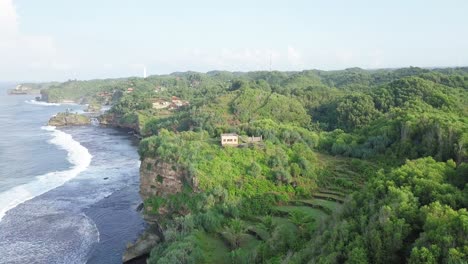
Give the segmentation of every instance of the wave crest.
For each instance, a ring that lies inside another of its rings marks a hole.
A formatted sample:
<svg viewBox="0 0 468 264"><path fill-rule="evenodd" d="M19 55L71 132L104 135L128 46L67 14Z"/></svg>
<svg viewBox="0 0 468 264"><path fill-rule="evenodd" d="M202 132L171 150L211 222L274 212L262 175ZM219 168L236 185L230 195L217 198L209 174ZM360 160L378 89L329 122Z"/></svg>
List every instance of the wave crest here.
<svg viewBox="0 0 468 264"><path fill-rule="evenodd" d="M28 100L24 102L26 103L35 105L48 106L60 106L60 104L58 103L49 103L41 101L32 100Z"/></svg>
<svg viewBox="0 0 468 264"><path fill-rule="evenodd" d="M46 174L37 176L35 181L14 187L0 194L0 222L7 211L28 200L45 193L62 185L68 181L74 178L80 173L88 168L92 160L92 156L87 149L78 142L73 139L71 135L59 130L52 126L46 126L41 128L52 133L52 139L49 140L49 143L53 144L59 147L59 148L67 151L67 159L72 165L69 170L50 172Z"/></svg>

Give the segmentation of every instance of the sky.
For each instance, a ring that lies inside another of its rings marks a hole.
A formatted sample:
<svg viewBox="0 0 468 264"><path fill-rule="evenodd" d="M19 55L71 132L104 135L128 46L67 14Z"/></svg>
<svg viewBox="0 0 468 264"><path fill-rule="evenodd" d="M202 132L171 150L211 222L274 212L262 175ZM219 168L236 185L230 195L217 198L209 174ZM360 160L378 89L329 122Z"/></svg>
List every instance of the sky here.
<svg viewBox="0 0 468 264"><path fill-rule="evenodd" d="M71 79L85 79L142 76L144 66L149 74L162 74L189 70L203 72L214 70L245 71L262 70L280 70L285 71L311 69L333 70L354 67L369 69L406 67L410 66L427 67L468 66L468 0L398 0L386 1L364 0L310 0L306 1L244 0L228 1L214 0L181 1L133 0L0 0L0 81L61 81Z"/></svg>

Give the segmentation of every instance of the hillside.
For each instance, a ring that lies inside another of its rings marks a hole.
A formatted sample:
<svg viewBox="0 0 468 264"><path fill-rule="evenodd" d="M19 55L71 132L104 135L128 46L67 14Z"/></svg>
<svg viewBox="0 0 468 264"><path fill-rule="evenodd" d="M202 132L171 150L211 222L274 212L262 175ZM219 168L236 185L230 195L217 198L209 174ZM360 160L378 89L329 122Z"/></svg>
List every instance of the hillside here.
<svg viewBox="0 0 468 264"><path fill-rule="evenodd" d="M391 70L363 70L355 67L341 71L259 72L240 73L220 72L198 73L192 72L128 79L60 84L43 92L49 100L106 100L98 98L110 97L111 111L102 119L111 124L132 128L143 136L139 150L141 161L141 193L145 200L145 214L158 228L162 241L151 252L148 263L465 263L468 259L468 184L468 68L436 69L412 68ZM236 147L222 146L223 135L236 135Z"/></svg>

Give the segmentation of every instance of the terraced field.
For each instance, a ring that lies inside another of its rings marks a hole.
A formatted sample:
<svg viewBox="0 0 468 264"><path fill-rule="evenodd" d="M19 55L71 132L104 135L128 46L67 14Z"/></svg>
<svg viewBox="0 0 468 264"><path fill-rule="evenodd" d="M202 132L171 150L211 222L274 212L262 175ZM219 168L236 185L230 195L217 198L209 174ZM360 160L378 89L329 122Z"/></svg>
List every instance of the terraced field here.
<svg viewBox="0 0 468 264"><path fill-rule="evenodd" d="M345 196L350 193L362 187L366 179L364 175L360 172L365 162L361 160L340 157L336 157L323 154L317 153L319 164L322 170L318 178L318 185L321 186L320 192L323 193ZM365 165L369 165L367 162Z"/></svg>
<svg viewBox="0 0 468 264"><path fill-rule="evenodd" d="M320 209L315 208L308 206L293 206L289 205L287 206L279 206L274 208L274 214L277 215L285 217L289 217L292 213L296 211L300 211L304 213L308 216L314 218L315 220L324 219L328 214L324 211Z"/></svg>
<svg viewBox="0 0 468 264"><path fill-rule="evenodd" d="M298 200L291 201L291 204L296 205L302 205L307 206L318 209L329 215L338 210L342 207L341 203L331 200L322 199L318 198L317 198L312 199Z"/></svg>
<svg viewBox="0 0 468 264"><path fill-rule="evenodd" d="M243 220L244 226L240 234L232 234L232 230L225 230L217 232L215 237L204 238L204 241L211 241L211 246L207 246L204 250L209 251L216 247L216 252L222 252L212 256L214 260L221 260L225 258L233 259L233 252L240 252L250 254L255 254L256 248L263 243L268 243L275 239L275 233L287 231L297 234L306 229L311 233L318 226L321 221L327 221L328 217L334 213L342 209L344 203L349 195L360 188L364 182L364 178L359 172L359 164L354 164L352 159L334 157L322 154L317 154L321 171L319 174L318 181L319 188L307 197L292 200L287 204L273 207L270 216L259 216L254 219ZM204 233L203 237L208 235Z"/></svg>

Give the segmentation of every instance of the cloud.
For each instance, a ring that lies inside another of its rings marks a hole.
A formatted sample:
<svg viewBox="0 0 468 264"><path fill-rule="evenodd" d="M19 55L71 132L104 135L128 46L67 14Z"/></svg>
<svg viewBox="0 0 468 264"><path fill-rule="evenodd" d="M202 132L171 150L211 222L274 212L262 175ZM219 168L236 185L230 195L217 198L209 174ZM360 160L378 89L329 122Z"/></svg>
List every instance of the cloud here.
<svg viewBox="0 0 468 264"><path fill-rule="evenodd" d="M38 75L43 70L61 70L68 69L71 67L57 60L57 51L53 39L48 36L38 36L22 34L19 28L19 20L13 0L0 0L0 79L18 79L31 78L32 74L28 73L29 76L23 76L24 72L31 70L37 71Z"/></svg>
<svg viewBox="0 0 468 264"><path fill-rule="evenodd" d="M0 32L2 35L7 37L16 35L18 30L17 16L15 10L12 0L0 0Z"/></svg>

